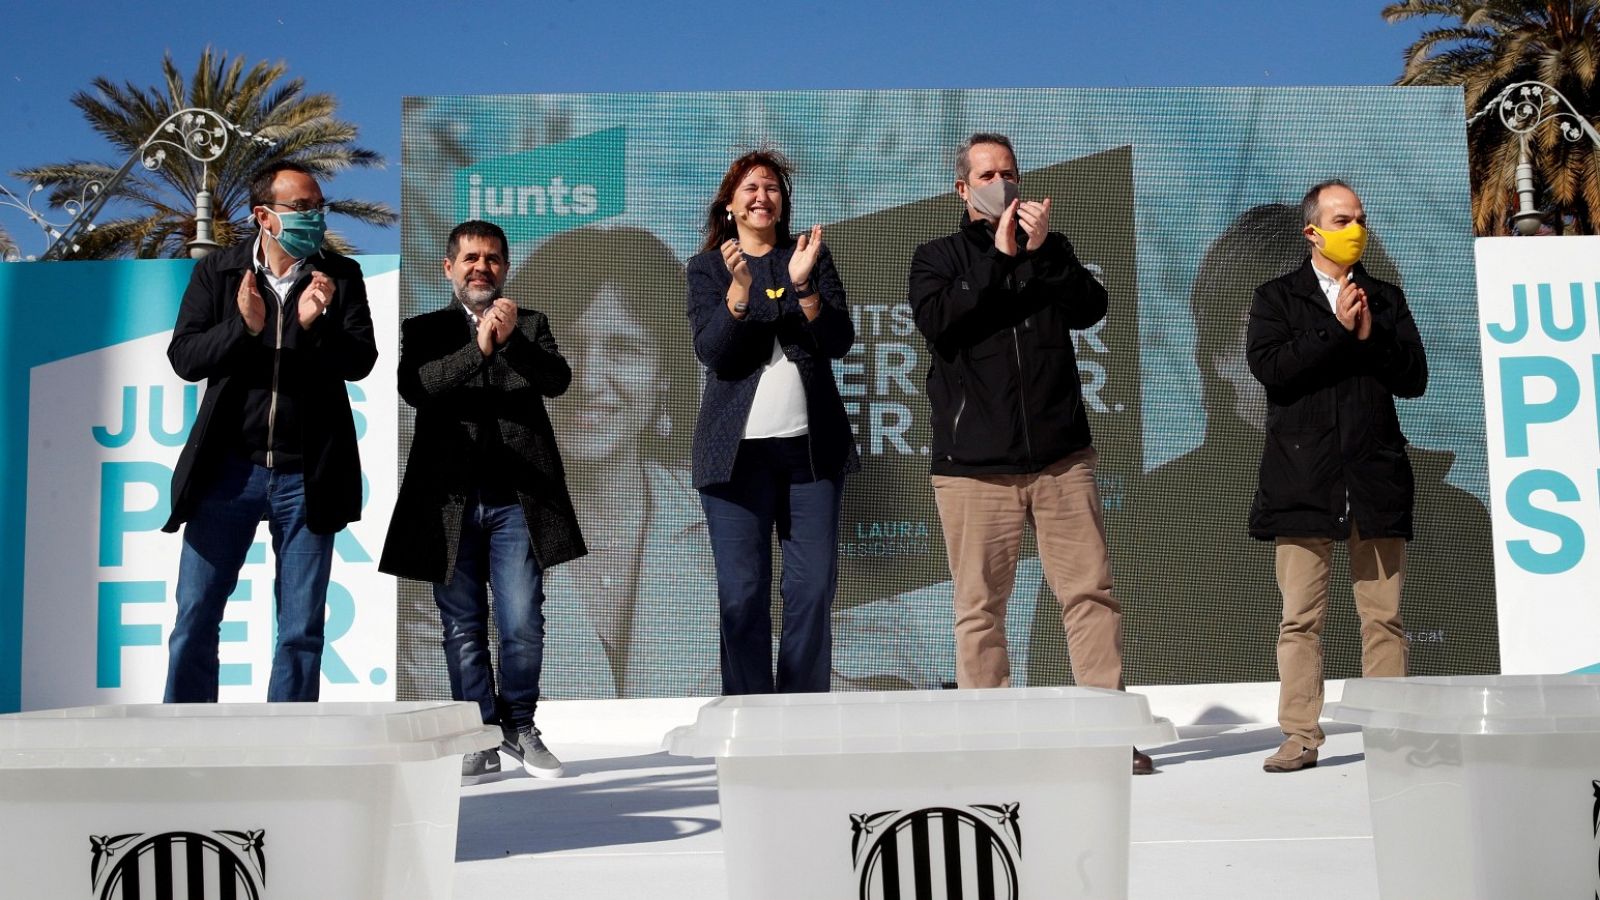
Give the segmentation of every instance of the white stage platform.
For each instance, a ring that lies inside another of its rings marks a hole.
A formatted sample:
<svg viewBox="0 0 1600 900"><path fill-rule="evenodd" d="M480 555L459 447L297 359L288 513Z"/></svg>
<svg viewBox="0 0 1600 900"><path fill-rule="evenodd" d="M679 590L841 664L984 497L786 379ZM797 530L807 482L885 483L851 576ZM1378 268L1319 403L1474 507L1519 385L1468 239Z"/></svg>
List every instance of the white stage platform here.
<svg viewBox="0 0 1600 900"><path fill-rule="evenodd" d="M703 699L548 702L541 705L540 724L549 745L566 762L567 778L535 780L516 770L497 782L462 789L455 894L461 900L501 896L598 900L721 900L727 898L713 761L669 756L658 748L666 730L692 721ZM1378 897L1361 737L1356 728L1324 722L1329 734L1318 768L1293 774L1266 775L1260 764L1282 740L1275 724L1276 683L1269 684L1132 688L1149 696L1152 712L1179 725L1179 742L1147 749L1158 763L1158 774L1133 779L1130 897L1139 900L1295 897L1299 900L1360 900ZM1338 700L1342 683L1328 683L1328 703Z"/></svg>

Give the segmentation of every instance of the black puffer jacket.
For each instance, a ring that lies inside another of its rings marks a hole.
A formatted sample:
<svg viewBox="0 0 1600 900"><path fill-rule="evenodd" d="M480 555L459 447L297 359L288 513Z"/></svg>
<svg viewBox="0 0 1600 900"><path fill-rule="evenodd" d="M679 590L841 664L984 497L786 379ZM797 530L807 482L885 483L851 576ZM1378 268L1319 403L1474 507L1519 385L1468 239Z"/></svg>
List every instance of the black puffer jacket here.
<svg viewBox="0 0 1600 900"><path fill-rule="evenodd" d="M1258 488L1250 513L1250 534L1264 540L1280 536L1349 539L1352 519L1364 538L1412 537L1413 474L1392 398L1422 396L1429 376L1422 341L1401 289L1372 277L1359 264L1354 267L1355 283L1366 291L1374 327L1365 342L1339 323L1308 259L1299 269L1258 287L1249 315L1247 350L1250 371L1267 389L1268 409Z"/></svg>
<svg viewBox="0 0 1600 900"><path fill-rule="evenodd" d="M963 215L960 232L917 247L909 274L909 298L916 322L933 352L926 390L932 415L932 473L954 475L1017 474L1037 472L1092 443L1083 402L1071 331L1091 327L1107 314L1108 292L1077 259L1064 235L1052 232L1037 251L1008 256L995 250L992 227Z"/></svg>

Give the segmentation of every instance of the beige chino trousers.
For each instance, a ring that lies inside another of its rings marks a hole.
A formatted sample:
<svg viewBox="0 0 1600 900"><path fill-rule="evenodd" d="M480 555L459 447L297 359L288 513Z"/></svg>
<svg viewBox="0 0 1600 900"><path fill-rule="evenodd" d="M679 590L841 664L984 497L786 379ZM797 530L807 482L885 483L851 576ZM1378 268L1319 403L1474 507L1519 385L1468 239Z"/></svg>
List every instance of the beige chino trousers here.
<svg viewBox="0 0 1600 900"><path fill-rule="evenodd" d="M935 475L932 480L953 576L957 683L961 688L1008 687L1011 680L1005 628L1006 607L1013 588L1025 525L1034 527L1044 574L1062 606L1062 617L1074 679L1078 685L1118 689L1122 687L1122 612L1112 593L1113 582L1100 498L1094 476L1097 452L1091 447L1073 453L1038 473L976 477Z"/></svg>
<svg viewBox="0 0 1600 900"><path fill-rule="evenodd" d="M1326 737L1318 722L1323 706L1323 654L1320 639L1326 619L1334 539L1321 538L1281 538L1276 538L1276 575L1284 607L1276 649L1280 680L1279 722L1286 736L1299 739L1307 747L1319 747ZM1400 598L1404 580L1405 542L1402 538L1362 539L1353 524L1348 545L1354 599L1361 624L1363 674L1367 677L1397 677L1406 675L1408 649L1400 614Z"/></svg>

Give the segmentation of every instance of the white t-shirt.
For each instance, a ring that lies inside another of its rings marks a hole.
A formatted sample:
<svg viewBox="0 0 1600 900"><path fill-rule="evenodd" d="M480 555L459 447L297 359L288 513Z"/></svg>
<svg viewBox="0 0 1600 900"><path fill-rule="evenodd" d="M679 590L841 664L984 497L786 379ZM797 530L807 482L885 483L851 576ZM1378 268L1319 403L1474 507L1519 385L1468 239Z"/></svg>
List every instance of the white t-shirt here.
<svg viewBox="0 0 1600 900"><path fill-rule="evenodd" d="M745 428L743 437L747 439L797 436L808 433L808 422L805 393L798 367L784 354L781 344L774 337L772 356L762 370Z"/></svg>

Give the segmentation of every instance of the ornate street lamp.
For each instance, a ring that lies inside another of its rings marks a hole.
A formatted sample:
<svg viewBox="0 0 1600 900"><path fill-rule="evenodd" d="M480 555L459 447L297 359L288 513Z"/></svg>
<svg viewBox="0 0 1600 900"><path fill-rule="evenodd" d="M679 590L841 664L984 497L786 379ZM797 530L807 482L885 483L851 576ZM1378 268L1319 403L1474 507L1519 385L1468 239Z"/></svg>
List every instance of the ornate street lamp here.
<svg viewBox="0 0 1600 900"><path fill-rule="evenodd" d="M1529 137L1537 127L1548 121L1556 121L1564 140L1575 143L1586 135L1600 152L1600 134L1588 120L1582 116L1562 94L1550 85L1537 81L1522 81L1508 85L1467 122L1468 127L1492 110L1497 111L1503 124L1519 138L1519 161L1515 171L1519 208L1513 217L1515 230L1522 235L1533 235L1538 231L1544 215L1534 206L1533 172L1529 154Z"/></svg>
<svg viewBox="0 0 1600 900"><path fill-rule="evenodd" d="M209 163L220 158L227 147L230 133L265 147L273 147L273 142L244 129L211 110L203 108L186 108L170 115L156 128L114 174L103 182L97 180L86 183L79 198L62 203L62 209L72 217L64 224L51 223L31 205L33 196L43 190L44 184L35 185L22 199L0 185L0 204L18 209L45 232L50 243L39 259L48 260L65 258L79 249L77 237L95 229L94 219L137 162L154 172L168 160L169 148L180 151L202 166L199 191L195 197L195 237L186 244L192 258L198 259L219 246L213 239L212 195L207 187Z"/></svg>

